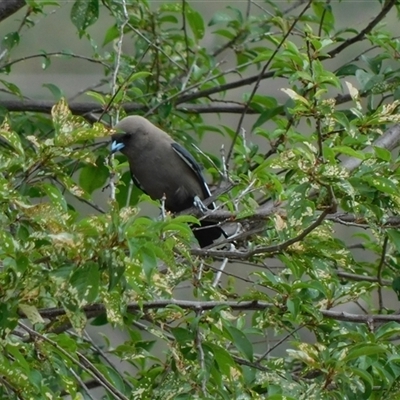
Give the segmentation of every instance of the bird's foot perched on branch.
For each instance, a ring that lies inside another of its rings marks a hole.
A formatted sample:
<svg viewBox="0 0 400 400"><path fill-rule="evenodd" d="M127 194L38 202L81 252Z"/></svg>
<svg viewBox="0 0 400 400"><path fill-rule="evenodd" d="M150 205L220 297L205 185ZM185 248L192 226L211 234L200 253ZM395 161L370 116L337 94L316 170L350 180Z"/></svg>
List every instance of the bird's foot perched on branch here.
<svg viewBox="0 0 400 400"><path fill-rule="evenodd" d="M203 204L203 203L200 198L196 195L193 200L193 205L197 208L203 213L205 213L210 210Z"/></svg>

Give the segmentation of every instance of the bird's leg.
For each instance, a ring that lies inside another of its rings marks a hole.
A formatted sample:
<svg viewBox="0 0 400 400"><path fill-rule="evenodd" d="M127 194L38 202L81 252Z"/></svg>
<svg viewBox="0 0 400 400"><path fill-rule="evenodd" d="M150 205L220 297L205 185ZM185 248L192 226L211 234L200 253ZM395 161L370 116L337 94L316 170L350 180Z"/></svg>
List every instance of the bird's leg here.
<svg viewBox="0 0 400 400"><path fill-rule="evenodd" d="M207 213L205 212L210 211L208 209L203 203L200 198L196 195L193 200L193 205L197 208L203 213Z"/></svg>

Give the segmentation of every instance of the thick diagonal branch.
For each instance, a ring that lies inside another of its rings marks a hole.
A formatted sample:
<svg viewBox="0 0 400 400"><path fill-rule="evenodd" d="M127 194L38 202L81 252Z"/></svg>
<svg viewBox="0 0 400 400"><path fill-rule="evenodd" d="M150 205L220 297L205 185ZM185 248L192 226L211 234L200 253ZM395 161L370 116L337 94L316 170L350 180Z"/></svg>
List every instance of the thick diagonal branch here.
<svg viewBox="0 0 400 400"><path fill-rule="evenodd" d="M26 4L25 0L4 0L0 2L0 21L3 21L26 5Z"/></svg>

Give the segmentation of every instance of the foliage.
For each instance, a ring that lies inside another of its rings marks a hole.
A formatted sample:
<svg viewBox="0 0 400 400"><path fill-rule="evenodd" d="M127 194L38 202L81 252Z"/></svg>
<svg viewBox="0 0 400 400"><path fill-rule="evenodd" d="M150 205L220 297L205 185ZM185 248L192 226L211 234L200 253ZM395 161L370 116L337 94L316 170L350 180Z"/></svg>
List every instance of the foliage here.
<svg viewBox="0 0 400 400"><path fill-rule="evenodd" d="M45 23L62 1L12 1L0 6L0 21L11 20L17 7L21 13L1 41L0 82L4 96L0 101L0 333L0 397L12 399L93 398L92 388L100 388L105 399L381 399L397 399L400 393L399 316L390 295L400 298L399 163L400 126L398 113L400 72L397 61L400 45L387 18L400 8L395 0L369 2L379 11L357 15L354 27L341 28L338 20L345 3L315 0L292 2L247 2L242 10L223 3L210 19L206 19L198 2L152 2L144 0L76 0L69 5L70 21L76 28L76 40L89 42L93 53L82 56L66 50L49 52L39 47L33 53L23 45L27 35L34 35L37 22ZM144 203L158 204L130 187L125 157L110 158L107 137L114 122L131 113L144 115L175 137L205 166L213 184L233 184L218 197L223 207L204 217L223 223L235 222L236 235L209 249L197 249L189 224L197 223L196 215L167 215L164 219L148 217L139 212ZM55 83L45 83L54 100L46 102L25 98L24 88L12 82L17 64L31 60L48 69L55 57L83 60L101 65L107 90L83 89L84 101L68 101ZM229 143L222 155L194 150L207 133L215 134L215 142ZM206 121L208 113L238 115L240 121L213 125ZM273 96L259 86L265 82L278 83L282 96ZM121 329L125 337L115 345L109 326ZM191 287L187 300L178 300L180 286L187 284ZM104 334L100 345L89 335L95 330ZM103 23L100 43L91 30ZM238 100L231 91L236 88L245 88ZM240 275L231 271L232 262L239 264ZM110 197L106 205L98 204L105 195Z"/></svg>

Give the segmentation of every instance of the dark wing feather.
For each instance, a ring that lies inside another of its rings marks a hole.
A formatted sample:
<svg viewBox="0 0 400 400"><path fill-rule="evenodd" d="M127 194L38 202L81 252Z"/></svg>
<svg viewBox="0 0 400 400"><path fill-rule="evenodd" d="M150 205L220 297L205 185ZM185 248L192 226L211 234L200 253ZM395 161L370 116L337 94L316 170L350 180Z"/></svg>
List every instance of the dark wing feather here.
<svg viewBox="0 0 400 400"><path fill-rule="evenodd" d="M131 173L131 178L135 186L136 186L145 194L147 194L145 190L143 188L140 183L135 176Z"/></svg>
<svg viewBox="0 0 400 400"><path fill-rule="evenodd" d="M193 171L197 176L203 187L205 192L208 196L206 197L210 197L211 195L210 191L204 178L201 169L199 165L189 151L188 151L183 147L176 142L174 142L170 144L174 150L181 158Z"/></svg>

